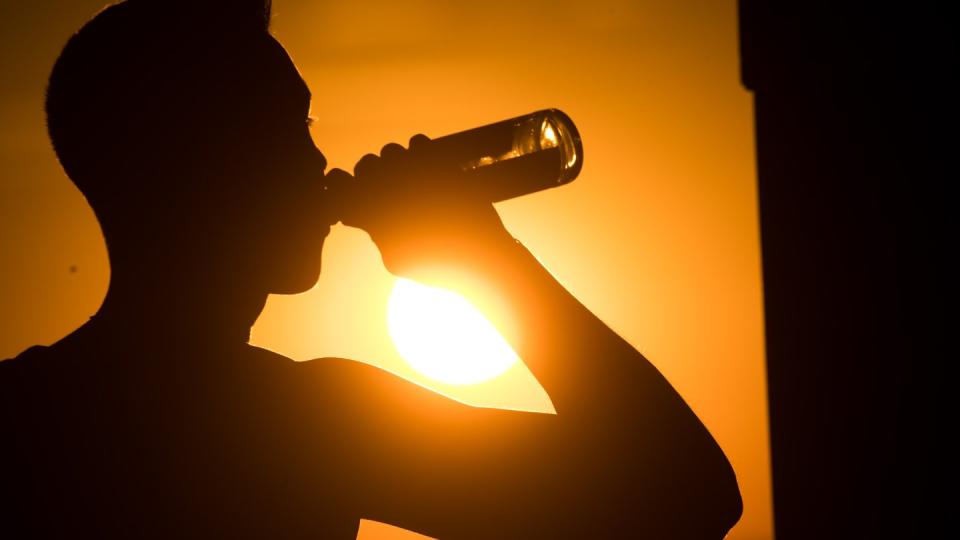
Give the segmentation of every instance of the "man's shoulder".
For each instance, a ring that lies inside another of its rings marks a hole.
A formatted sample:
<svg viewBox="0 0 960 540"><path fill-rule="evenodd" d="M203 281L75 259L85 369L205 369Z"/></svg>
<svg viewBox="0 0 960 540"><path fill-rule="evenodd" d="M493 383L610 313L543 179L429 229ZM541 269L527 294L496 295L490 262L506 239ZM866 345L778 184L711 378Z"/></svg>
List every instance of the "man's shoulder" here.
<svg viewBox="0 0 960 540"><path fill-rule="evenodd" d="M318 388L322 386L335 386L348 384L347 379L359 380L371 376L378 376L373 372L387 373L380 369L359 361L337 357L320 357L304 360L291 358L280 353L260 347L249 345L247 351L249 355L257 365L281 370Z"/></svg>
<svg viewBox="0 0 960 540"><path fill-rule="evenodd" d="M48 378L46 374L50 356L50 348L46 346L36 345L28 348L14 357L0 360L0 418L4 418L3 423L9 420L4 413L9 413L14 410L15 405L22 403L26 399L33 399L37 393L33 389L39 381L43 381Z"/></svg>
<svg viewBox="0 0 960 540"><path fill-rule="evenodd" d="M0 377L16 372L20 371L27 367L35 366L40 362L50 356L50 347L42 345L34 345L24 350L14 357L5 359L0 359Z"/></svg>
<svg viewBox="0 0 960 540"><path fill-rule="evenodd" d="M409 384L409 381L390 371L372 364L357 360L338 357L319 357L313 359L293 362L301 374L307 377L318 377L329 380L335 380L337 384L368 383L379 381L396 381Z"/></svg>
<svg viewBox="0 0 960 540"><path fill-rule="evenodd" d="M265 359L273 357L289 363L290 374L305 385L308 392L316 397L322 394L328 399L348 402L372 400L376 400L389 395L397 397L408 394L434 393L421 386L389 370L362 361L337 357L320 357L308 360L295 361L277 353L261 349L259 353Z"/></svg>
<svg viewBox="0 0 960 540"><path fill-rule="evenodd" d="M50 347L43 345L32 345L13 357L5 359L0 359L0 362L4 363L11 362L22 362L28 359L38 357L49 351Z"/></svg>
<svg viewBox="0 0 960 540"><path fill-rule="evenodd" d="M84 333L85 325L56 340L51 345L34 345L27 348L14 357L0 361L0 373L20 372L25 373L35 373L61 370L73 364L75 359L91 356L102 344Z"/></svg>
<svg viewBox="0 0 960 540"><path fill-rule="evenodd" d="M371 371L384 372L383 370L361 361L337 357L319 357L303 360L296 360L277 352L257 346L248 345L248 353L259 362L274 364L281 364L296 370L304 375L313 374L325 374L333 376L360 376Z"/></svg>

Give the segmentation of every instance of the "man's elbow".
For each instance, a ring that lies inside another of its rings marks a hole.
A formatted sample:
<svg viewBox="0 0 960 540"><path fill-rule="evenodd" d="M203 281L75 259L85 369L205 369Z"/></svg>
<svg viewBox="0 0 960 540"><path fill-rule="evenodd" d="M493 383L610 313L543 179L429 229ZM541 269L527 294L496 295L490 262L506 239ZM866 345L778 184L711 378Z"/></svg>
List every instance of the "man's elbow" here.
<svg viewBox="0 0 960 540"><path fill-rule="evenodd" d="M712 464L709 471L701 472L699 486L692 490L693 500L696 507L696 515L700 515L699 524L695 526L700 532L693 537L702 538L713 538L722 539L741 518L743 511L743 501L734 470L728 460L718 448L719 455L710 460Z"/></svg>
<svg viewBox="0 0 960 540"><path fill-rule="evenodd" d="M734 470L728 461L724 459L725 465L722 477L718 482L716 494L714 498L717 505L716 520L717 531L725 536L741 518L743 511L743 501Z"/></svg>
<svg viewBox="0 0 960 540"><path fill-rule="evenodd" d="M662 469L641 491L633 488L633 497L625 496L624 501L632 501L611 524L613 529L622 532L635 530L644 532L644 537L677 540L722 540L740 519L743 511L743 503L733 470L724 458L725 467L714 466L709 470L699 467L682 468L675 462L673 467Z"/></svg>
<svg viewBox="0 0 960 540"><path fill-rule="evenodd" d="M723 539L740 519L743 511L743 503L738 483L732 466L720 448L711 437L708 445L687 447L684 451L674 453L672 458L661 464L661 474L653 473L663 485L662 506L654 504L654 508L659 507L661 511L662 536L676 539Z"/></svg>

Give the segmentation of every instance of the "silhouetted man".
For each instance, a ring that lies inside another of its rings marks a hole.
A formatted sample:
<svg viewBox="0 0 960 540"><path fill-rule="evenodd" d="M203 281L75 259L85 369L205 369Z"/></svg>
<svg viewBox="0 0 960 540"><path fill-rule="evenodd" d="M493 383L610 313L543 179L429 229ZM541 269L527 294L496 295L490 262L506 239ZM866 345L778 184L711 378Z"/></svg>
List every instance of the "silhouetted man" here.
<svg viewBox="0 0 960 540"><path fill-rule="evenodd" d="M491 205L449 186L461 186L419 135L408 150L393 144L357 163L355 179L327 167L308 132L309 91L283 48L268 34L269 1L174 2L131 0L105 9L70 39L51 73L47 97L48 129L62 166L93 207L106 238L112 271L110 289L100 310L89 322L51 347L34 347L0 366L2 536L76 538L355 538L360 517L375 519L444 539L614 538L722 538L741 515L741 500L732 468L710 434L655 368L567 293L505 229ZM548 391L559 414L549 415L469 407L364 364L332 358L299 363L247 344L249 331L270 293L298 293L318 281L322 242L331 224L341 220L368 230L392 272L428 281L438 279L437 267L483 282L508 302L519 329L512 343ZM331 184L352 197L335 200L321 186Z"/></svg>

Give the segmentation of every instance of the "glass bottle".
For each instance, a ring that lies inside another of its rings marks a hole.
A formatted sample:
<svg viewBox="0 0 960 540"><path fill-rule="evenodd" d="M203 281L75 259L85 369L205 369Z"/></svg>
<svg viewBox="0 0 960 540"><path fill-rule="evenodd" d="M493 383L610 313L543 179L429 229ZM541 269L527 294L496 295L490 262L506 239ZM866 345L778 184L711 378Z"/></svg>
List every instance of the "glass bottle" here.
<svg viewBox="0 0 960 540"><path fill-rule="evenodd" d="M570 117L558 109L546 109L510 119L433 139L427 144L470 174L466 176L477 181L476 188L490 201L497 202L568 183L577 177L583 165L583 151L581 137Z"/></svg>

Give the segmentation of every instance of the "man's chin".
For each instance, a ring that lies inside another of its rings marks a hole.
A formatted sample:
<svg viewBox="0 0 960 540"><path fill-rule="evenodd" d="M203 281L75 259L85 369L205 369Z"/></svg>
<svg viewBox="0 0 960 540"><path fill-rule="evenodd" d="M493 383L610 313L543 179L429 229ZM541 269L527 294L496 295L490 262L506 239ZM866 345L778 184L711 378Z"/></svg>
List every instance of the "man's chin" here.
<svg viewBox="0 0 960 540"><path fill-rule="evenodd" d="M269 294L278 294L285 295L300 294L308 291L314 287L318 281L320 276L320 265L318 263L308 271L296 274L291 274L280 276L271 283L269 289Z"/></svg>
<svg viewBox="0 0 960 540"><path fill-rule="evenodd" d="M313 288L317 283L321 274L322 252L322 238L320 245L313 249L302 248L297 250L288 249L271 257L263 260L270 260L270 274L267 284L269 294L300 294Z"/></svg>

